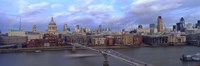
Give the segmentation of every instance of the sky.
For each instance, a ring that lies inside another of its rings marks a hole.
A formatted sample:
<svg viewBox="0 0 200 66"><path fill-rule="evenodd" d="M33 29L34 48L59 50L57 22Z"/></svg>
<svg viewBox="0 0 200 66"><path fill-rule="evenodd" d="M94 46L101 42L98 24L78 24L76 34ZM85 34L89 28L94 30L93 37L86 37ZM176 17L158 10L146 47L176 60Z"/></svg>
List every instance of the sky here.
<svg viewBox="0 0 200 66"><path fill-rule="evenodd" d="M38 31L46 31L47 29L48 24L50 21L52 16L53 16L56 23L59 31L63 31L63 25L67 23L69 27L72 31L76 25L79 25L83 27L88 27L92 29L94 29L98 28L98 25L103 25L101 26L105 28L108 27L115 31L122 29L129 29L132 27L137 28L138 25L143 25L143 26L148 28L149 24L156 24L157 22L157 18L158 16L162 16L163 22L164 27L171 28L175 23L179 22L180 18L184 16L186 23L191 23L195 24L199 19L200 21L200 7L199 0L0 0L0 31L4 32L8 32L9 29L18 29L20 20L21 17L22 29L23 29L27 31L31 31L34 24L38 26L37 27Z"/></svg>

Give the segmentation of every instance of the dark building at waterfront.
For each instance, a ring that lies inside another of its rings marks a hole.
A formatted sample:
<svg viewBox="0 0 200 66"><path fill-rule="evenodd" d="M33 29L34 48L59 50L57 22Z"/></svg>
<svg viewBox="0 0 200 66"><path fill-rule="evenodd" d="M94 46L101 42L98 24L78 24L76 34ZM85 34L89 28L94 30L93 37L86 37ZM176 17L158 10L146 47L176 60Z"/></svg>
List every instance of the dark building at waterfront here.
<svg viewBox="0 0 200 66"><path fill-rule="evenodd" d="M143 43L154 46L165 45L167 45L168 41L168 36L161 35L163 36L159 35L153 35L149 36L143 36Z"/></svg>
<svg viewBox="0 0 200 66"><path fill-rule="evenodd" d="M187 44L190 45L195 45L200 46L200 33L196 33L198 34L189 34L186 36Z"/></svg>

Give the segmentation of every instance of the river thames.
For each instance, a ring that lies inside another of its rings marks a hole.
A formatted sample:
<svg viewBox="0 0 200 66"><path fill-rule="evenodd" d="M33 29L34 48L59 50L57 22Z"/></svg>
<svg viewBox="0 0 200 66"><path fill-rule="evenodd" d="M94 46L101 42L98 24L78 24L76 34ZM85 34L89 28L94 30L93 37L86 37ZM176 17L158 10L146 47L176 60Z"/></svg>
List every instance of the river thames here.
<svg viewBox="0 0 200 66"><path fill-rule="evenodd" d="M64 50L60 51L43 51L39 53L31 52L10 53L1 53L0 56L0 66L103 66L103 56L92 51L86 50L79 50L75 52L72 52L68 50ZM131 57L144 62L157 66L194 66L198 64L200 64L200 62L184 62L180 61L180 56L181 58L182 54L193 54L199 52L200 52L200 47L190 46L182 46L178 47L142 47L138 48L120 49L115 49L115 51L117 51ZM129 65L121 61L111 57L109 57L109 62L110 66L129 66ZM87 57L75 58L69 57L75 54L92 54L95 56Z"/></svg>

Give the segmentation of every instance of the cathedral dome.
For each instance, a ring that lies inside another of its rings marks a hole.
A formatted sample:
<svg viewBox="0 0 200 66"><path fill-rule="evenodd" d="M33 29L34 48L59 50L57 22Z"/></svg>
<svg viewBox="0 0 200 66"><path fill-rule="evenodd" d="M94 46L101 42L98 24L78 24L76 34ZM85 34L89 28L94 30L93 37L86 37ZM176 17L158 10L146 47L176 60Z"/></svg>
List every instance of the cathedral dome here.
<svg viewBox="0 0 200 66"><path fill-rule="evenodd" d="M57 27L55 21L53 19L53 17L52 17L50 22L48 26L47 32L51 34L53 34L57 33Z"/></svg>
<svg viewBox="0 0 200 66"><path fill-rule="evenodd" d="M50 22L49 25L56 25L56 23L54 22Z"/></svg>

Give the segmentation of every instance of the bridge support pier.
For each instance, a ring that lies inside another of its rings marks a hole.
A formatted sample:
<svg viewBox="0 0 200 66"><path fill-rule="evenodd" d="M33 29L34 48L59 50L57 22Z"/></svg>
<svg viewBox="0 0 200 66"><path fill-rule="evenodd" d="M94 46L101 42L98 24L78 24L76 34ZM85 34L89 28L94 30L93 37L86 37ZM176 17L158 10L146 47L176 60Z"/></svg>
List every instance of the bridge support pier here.
<svg viewBox="0 0 200 66"><path fill-rule="evenodd" d="M108 59L107 54L103 54L104 58L104 61L103 66L109 66L109 63Z"/></svg>
<svg viewBox="0 0 200 66"><path fill-rule="evenodd" d="M72 51L76 51L76 48L73 44L72 49Z"/></svg>

